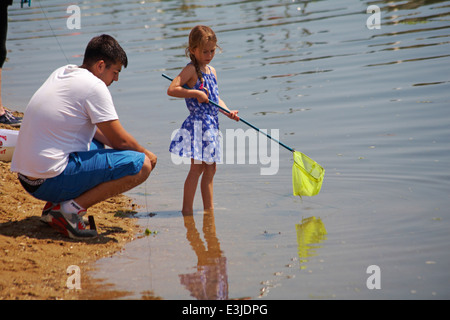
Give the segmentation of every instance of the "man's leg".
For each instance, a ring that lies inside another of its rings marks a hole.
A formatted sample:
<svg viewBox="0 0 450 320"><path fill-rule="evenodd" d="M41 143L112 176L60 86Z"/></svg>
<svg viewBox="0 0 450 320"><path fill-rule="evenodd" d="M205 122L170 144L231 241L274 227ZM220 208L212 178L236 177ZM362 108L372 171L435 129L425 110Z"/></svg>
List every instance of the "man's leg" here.
<svg viewBox="0 0 450 320"><path fill-rule="evenodd" d="M122 177L116 180L112 180L107 182L102 183L91 189L85 192L78 197L73 200L82 207L86 209L96 204L109 198L122 193L128 191L146 181L150 174L153 168L148 157L145 157L144 163L141 170L135 175Z"/></svg>
<svg viewBox="0 0 450 320"><path fill-rule="evenodd" d="M86 213L86 209L103 200L131 189L145 181L148 177L153 168L150 160L145 154L132 151L120 151L109 149L75 153L70 156L68 165L63 173L56 177L46 180L32 195L39 199L49 201L44 209L42 219L60 232L72 238L91 238L97 236L97 232L93 230L86 230L82 217Z"/></svg>
<svg viewBox="0 0 450 320"><path fill-rule="evenodd" d="M102 183L91 189L85 192L80 196L72 200L67 201L62 204L58 204L50 210L49 215L51 218L50 225L61 233L76 239L85 239L94 238L98 235L96 230L87 230L85 226L82 218L86 212L87 208L97 203L116 195L129 190L145 181L148 177L152 169L149 158L145 157L144 163L141 170L136 175L128 176ZM64 209L69 207L69 211Z"/></svg>

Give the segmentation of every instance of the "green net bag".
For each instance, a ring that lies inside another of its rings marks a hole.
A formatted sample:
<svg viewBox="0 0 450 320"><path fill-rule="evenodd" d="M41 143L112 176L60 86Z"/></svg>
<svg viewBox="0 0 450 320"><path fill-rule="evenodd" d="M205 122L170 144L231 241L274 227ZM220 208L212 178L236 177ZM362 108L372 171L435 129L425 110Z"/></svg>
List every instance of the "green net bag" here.
<svg viewBox="0 0 450 320"><path fill-rule="evenodd" d="M319 164L304 154L296 150L293 154L294 162L292 168L292 172L293 194L300 196L313 196L318 194L321 189L325 171Z"/></svg>

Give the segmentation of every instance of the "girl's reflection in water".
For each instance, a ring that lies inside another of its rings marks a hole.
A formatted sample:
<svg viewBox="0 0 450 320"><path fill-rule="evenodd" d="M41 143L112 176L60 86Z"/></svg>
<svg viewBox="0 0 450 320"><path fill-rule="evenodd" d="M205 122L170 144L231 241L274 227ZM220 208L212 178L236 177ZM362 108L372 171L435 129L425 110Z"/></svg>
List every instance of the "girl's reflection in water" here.
<svg viewBox="0 0 450 320"><path fill-rule="evenodd" d="M220 247L220 243L216 235L214 210L204 211L203 218L203 232L206 245L203 241L195 225L194 215L183 215L186 231L186 237L197 256L198 260L197 265L197 271L193 273L179 275L181 283L190 291L192 296L199 300L224 300L228 299L228 282L226 266L226 257L223 256Z"/></svg>

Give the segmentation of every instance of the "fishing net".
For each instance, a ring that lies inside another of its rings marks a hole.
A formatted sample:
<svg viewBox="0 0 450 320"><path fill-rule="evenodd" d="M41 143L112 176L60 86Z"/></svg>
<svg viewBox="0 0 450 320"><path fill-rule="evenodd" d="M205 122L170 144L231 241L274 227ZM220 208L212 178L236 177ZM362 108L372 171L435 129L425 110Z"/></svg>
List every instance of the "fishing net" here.
<svg viewBox="0 0 450 320"><path fill-rule="evenodd" d="M318 194L321 188L325 171L319 164L304 154L296 150L293 154L294 162L292 168L292 174L293 194L301 196L313 196Z"/></svg>

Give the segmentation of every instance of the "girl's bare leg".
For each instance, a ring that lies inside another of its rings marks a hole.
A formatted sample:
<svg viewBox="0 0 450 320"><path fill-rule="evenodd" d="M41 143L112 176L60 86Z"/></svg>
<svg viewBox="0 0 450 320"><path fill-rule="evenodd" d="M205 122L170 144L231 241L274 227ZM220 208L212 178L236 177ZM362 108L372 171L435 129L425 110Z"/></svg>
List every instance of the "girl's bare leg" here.
<svg viewBox="0 0 450 320"><path fill-rule="evenodd" d="M213 198L213 180L216 170L216 163L208 164L204 162L203 163L203 174L201 182L201 190L204 208L204 210L212 210L214 209Z"/></svg>
<svg viewBox="0 0 450 320"><path fill-rule="evenodd" d="M203 172L203 163L200 164L196 163L195 164L193 159L191 159L191 165L190 170L185 181L184 188L183 202L182 213L185 214L193 214L193 205L195 194L197 188L198 182L200 176Z"/></svg>

